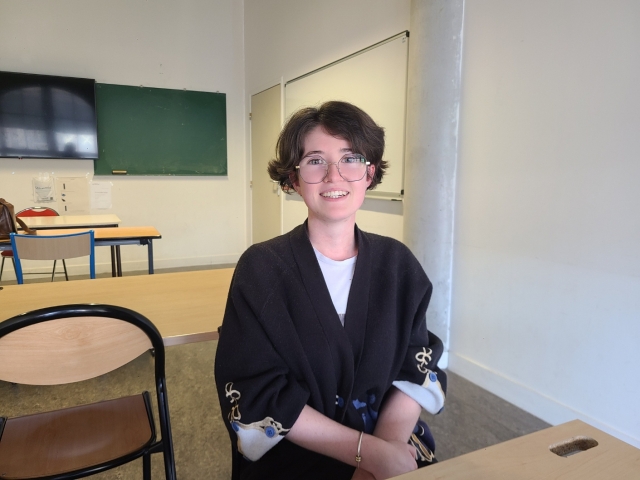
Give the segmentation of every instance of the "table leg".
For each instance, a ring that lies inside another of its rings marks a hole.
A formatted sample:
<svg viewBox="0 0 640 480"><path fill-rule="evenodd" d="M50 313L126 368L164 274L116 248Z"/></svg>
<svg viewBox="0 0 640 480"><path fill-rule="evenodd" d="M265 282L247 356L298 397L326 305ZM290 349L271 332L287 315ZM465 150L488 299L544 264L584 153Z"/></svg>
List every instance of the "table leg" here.
<svg viewBox="0 0 640 480"><path fill-rule="evenodd" d="M149 274L154 274L153 252L152 240L150 238L148 241L148 262Z"/></svg>
<svg viewBox="0 0 640 480"><path fill-rule="evenodd" d="M113 245L109 248L111 248L111 259L112 273L112 277L116 277L117 276L116 267L116 262L115 251L116 247Z"/></svg>
<svg viewBox="0 0 640 480"><path fill-rule="evenodd" d="M117 269L117 275L118 277L122 277L122 269L121 260L120 245L117 245L116 248Z"/></svg>

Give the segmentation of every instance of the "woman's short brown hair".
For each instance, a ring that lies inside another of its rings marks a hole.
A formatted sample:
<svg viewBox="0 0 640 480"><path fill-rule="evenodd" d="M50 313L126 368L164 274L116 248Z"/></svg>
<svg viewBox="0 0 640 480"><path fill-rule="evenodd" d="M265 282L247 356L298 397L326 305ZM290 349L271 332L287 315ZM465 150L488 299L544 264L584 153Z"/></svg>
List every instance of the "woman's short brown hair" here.
<svg viewBox="0 0 640 480"><path fill-rule="evenodd" d="M270 161L268 165L268 173L272 180L277 181L285 193L290 193L293 189L292 180L297 174L296 167L299 163L304 153L304 142L308 133L319 125L329 134L344 139L348 141L354 153L362 154L376 168L373 177L368 189L372 189L381 182L388 164L382 159L385 144L384 137L384 129L376 124L370 116L358 107L349 103L340 101L330 101L323 103L319 108L311 107L301 109L291 115L279 136L276 147L276 158Z"/></svg>

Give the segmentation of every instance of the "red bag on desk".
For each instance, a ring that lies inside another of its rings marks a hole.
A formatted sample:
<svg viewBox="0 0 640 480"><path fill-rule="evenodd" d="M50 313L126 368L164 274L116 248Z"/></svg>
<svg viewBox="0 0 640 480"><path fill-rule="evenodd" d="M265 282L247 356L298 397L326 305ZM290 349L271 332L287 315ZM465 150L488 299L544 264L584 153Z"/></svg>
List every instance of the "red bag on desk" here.
<svg viewBox="0 0 640 480"><path fill-rule="evenodd" d="M35 234L35 231L27 227L27 226L21 219L16 217L13 205L9 203L4 199L0 197L0 240L5 240L10 238L10 233L17 233L18 228L17 225L19 224L26 234Z"/></svg>

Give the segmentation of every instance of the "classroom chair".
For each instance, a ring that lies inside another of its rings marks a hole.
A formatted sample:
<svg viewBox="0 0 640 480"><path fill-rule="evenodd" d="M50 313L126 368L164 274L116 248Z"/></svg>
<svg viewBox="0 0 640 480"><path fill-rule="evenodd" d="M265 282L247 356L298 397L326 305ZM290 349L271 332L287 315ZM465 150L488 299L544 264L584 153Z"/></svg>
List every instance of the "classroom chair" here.
<svg viewBox="0 0 640 480"><path fill-rule="evenodd" d="M51 411L10 418L0 417L0 477L15 479L38 478L75 479L105 471L142 457L143 479L151 479L151 454L163 453L166 479L175 480L176 476L166 389L164 343L159 331L147 318L129 309L109 305L78 304L49 307L13 317L0 323L0 380L27 385L56 385L79 382L102 375L125 365L149 350L154 349L155 383L161 438L157 441L153 410L149 392Z"/></svg>
<svg viewBox="0 0 640 480"><path fill-rule="evenodd" d="M23 284L22 261L26 259L31 260L53 260L89 256L90 279L95 279L95 255L94 234L93 229L85 232L61 235L24 235L11 233L10 237L14 258L16 274L18 284Z"/></svg>
<svg viewBox="0 0 640 480"><path fill-rule="evenodd" d="M30 207L17 212L16 217L24 218L27 217L52 216L59 216L57 211L48 207ZM0 280L1 282L5 259L9 258L11 259L15 270L15 263L12 250L5 250L0 252L2 259L0 266ZM65 278L68 282L68 275L65 260L62 258L63 267ZM57 260L54 260L51 279L54 280L56 264ZM38 272L33 272L32 274L41 274Z"/></svg>

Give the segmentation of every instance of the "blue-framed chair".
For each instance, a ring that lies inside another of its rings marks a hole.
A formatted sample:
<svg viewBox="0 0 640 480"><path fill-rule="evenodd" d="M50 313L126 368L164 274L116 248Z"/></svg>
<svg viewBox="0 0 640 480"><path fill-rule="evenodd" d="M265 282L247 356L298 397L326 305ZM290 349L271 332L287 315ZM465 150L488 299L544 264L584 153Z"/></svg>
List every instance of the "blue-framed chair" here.
<svg viewBox="0 0 640 480"><path fill-rule="evenodd" d="M155 386L161 438L157 441L153 409L149 391L90 404L8 418L0 416L0 477L16 479L76 479L106 471L142 457L143 480L151 479L151 454L163 453L166 480L175 480L176 476L166 387L164 346L162 337L153 323L139 313L120 307L108 305L81 304L50 307L19 315L0 323L0 379L11 383L33 385L58 385L78 382L99 376L123 366L149 350L154 348Z"/></svg>
<svg viewBox="0 0 640 480"><path fill-rule="evenodd" d="M93 229L89 231L71 234L57 235L23 235L14 233L10 235L15 264L16 275L18 284L23 284L23 277L22 260L55 260L89 256L90 278L95 279L95 253L94 234Z"/></svg>

